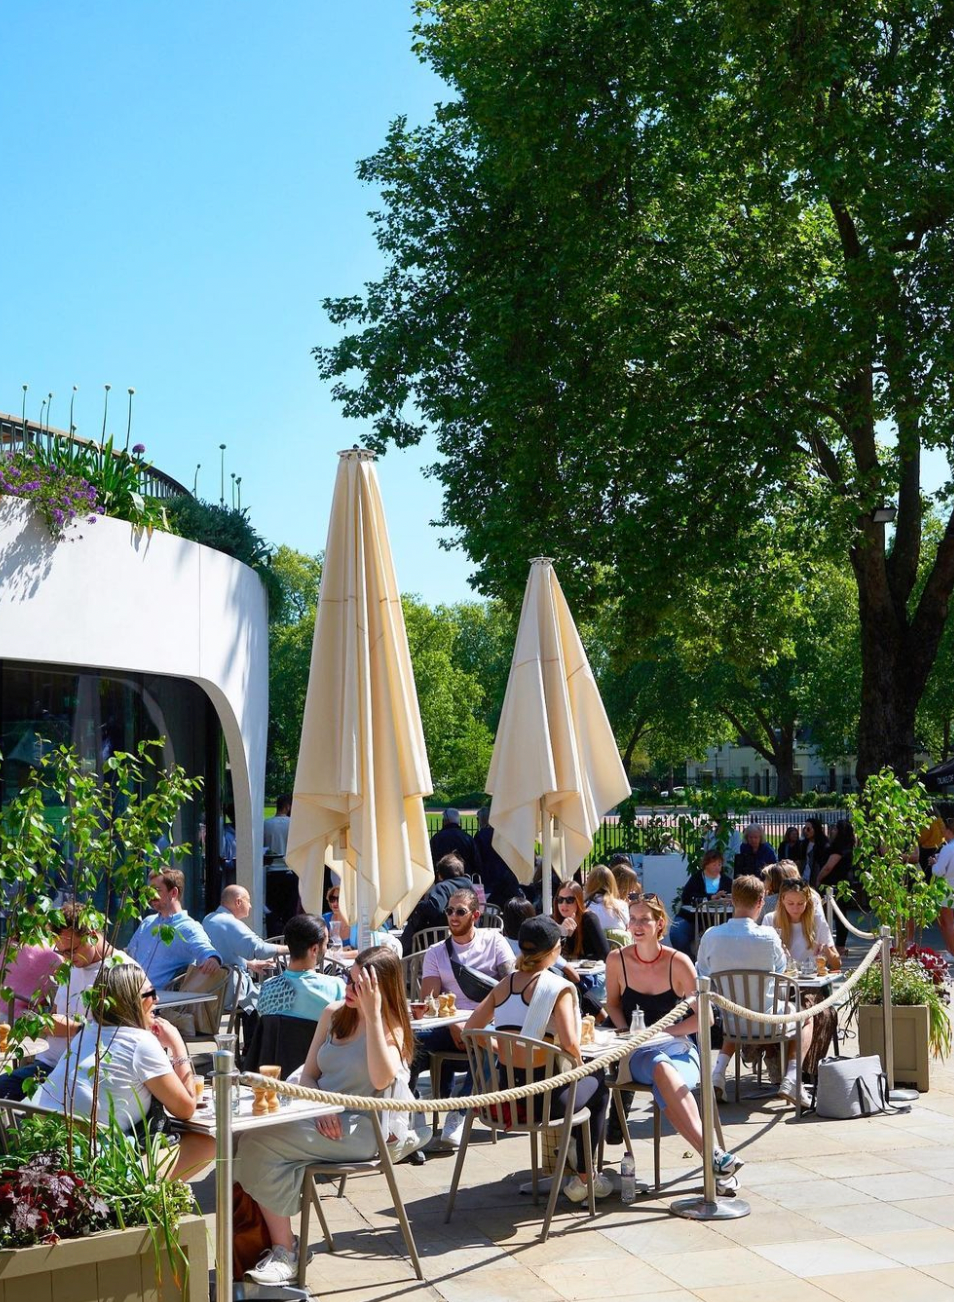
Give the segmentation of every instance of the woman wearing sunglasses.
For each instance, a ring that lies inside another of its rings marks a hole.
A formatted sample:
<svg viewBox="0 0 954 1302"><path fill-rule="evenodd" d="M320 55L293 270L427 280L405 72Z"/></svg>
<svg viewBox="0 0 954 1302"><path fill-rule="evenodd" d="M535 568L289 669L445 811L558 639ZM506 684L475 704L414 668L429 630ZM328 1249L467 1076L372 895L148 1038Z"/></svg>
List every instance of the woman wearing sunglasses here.
<svg viewBox="0 0 954 1302"><path fill-rule="evenodd" d="M554 898L553 918L560 927L563 935L563 956L570 961L581 959L605 961L610 951L610 946L602 926L597 916L585 906L582 888L576 882L562 882Z"/></svg>
<svg viewBox="0 0 954 1302"><path fill-rule="evenodd" d="M689 956L661 943L669 924L668 910L656 894L648 894L629 901L629 929L634 943L611 953L607 962L607 1011L616 1028L629 1029L633 1013L641 1009L648 1028L671 1012L681 1000L693 998L696 988L696 970ZM694 1011L637 1049L627 1062L631 1080L651 1087L656 1101L680 1136L700 1155L703 1150L702 1122L693 1092L701 1081L700 1056L694 1039L699 1029L698 1014ZM743 1161L717 1147L713 1159L715 1174L723 1181L731 1178Z"/></svg>
<svg viewBox="0 0 954 1302"><path fill-rule="evenodd" d="M763 925L774 927L796 964L823 956L833 969L840 967L840 959L818 895L803 879L781 881L777 907L763 917ZM837 1015L832 1009L819 1013L812 1021L812 1039L803 1062L804 1073L813 1074L820 1059L826 1055L836 1029ZM801 990L801 1007L811 1007L825 991Z"/></svg>
<svg viewBox="0 0 954 1302"><path fill-rule="evenodd" d="M157 994L139 964L128 962L104 967L89 995L89 1018L32 1100L42 1107L61 1112L70 1106L75 1115L89 1118L93 1112L95 1082L97 1119L102 1124L113 1111L123 1131L141 1133L155 1101L177 1120L190 1120L196 1107L191 1060L178 1028L156 1015ZM215 1156L213 1138L185 1132L180 1137L176 1162L166 1174L179 1179L197 1171Z"/></svg>
<svg viewBox="0 0 954 1302"><path fill-rule="evenodd" d="M377 1097L394 1092L410 1098L407 1084L413 1041L400 961L388 947L376 946L360 951L349 973L344 1002L329 1005L319 1021L300 1079L302 1085L350 1095ZM244 1133L239 1140L234 1178L260 1206L271 1236L272 1248L246 1277L259 1284L276 1285L293 1282L297 1278L299 1243L292 1231L291 1216L299 1211L303 1173L307 1166L322 1161L368 1161L377 1154L377 1142L368 1112L348 1111ZM398 1143L408 1138L408 1113L392 1113L382 1120L382 1127Z"/></svg>

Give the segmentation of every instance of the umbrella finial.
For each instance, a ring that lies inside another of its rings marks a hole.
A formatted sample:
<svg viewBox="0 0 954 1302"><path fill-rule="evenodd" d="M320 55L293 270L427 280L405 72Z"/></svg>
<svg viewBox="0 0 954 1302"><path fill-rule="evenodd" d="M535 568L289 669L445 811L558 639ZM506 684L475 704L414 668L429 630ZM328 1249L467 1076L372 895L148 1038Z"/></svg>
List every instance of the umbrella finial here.
<svg viewBox="0 0 954 1302"><path fill-rule="evenodd" d="M358 444L354 444L350 449L343 450L338 452L339 458L353 458L362 461L376 461L378 455L369 449L361 448Z"/></svg>
<svg viewBox="0 0 954 1302"><path fill-rule="evenodd" d="M553 558L544 556L539 556L530 558L530 565L539 564L544 564L552 566L553 562Z"/></svg>

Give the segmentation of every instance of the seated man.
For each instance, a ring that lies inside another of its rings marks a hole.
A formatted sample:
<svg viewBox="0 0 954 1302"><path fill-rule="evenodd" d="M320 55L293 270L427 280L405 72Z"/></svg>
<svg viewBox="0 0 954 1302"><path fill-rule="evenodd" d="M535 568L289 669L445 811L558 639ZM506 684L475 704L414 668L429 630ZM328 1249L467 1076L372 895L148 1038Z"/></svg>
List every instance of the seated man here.
<svg viewBox="0 0 954 1302"><path fill-rule="evenodd" d="M43 1033L49 1046L30 1064L17 1067L8 1075L0 1075L0 1098L23 1099L25 1081L34 1077L41 1081L52 1071L66 1050L69 1040L81 1030L87 1019L87 1006L83 995L93 987L105 964L112 962L129 962L129 956L109 945L101 932L97 932L81 919L81 906L73 900L62 907L63 925L55 933L54 948L62 964L69 964L68 972L59 971L60 980L54 988L52 1026Z"/></svg>
<svg viewBox="0 0 954 1302"><path fill-rule="evenodd" d="M463 860L455 853L450 853L440 858L435 870L435 884L425 892L410 914L404 928L401 939L403 953L406 957L412 952L414 936L420 931L435 927L442 927L446 925L445 909L452 895L459 890L473 890L473 882L466 873Z"/></svg>
<svg viewBox="0 0 954 1302"><path fill-rule="evenodd" d="M186 887L183 871L173 868L165 868L149 876L149 884L155 894L155 912L145 917L130 941L128 953L143 968L153 985L160 990L166 988L171 980L193 963L208 975L214 974L222 965L222 960L202 926L190 917L180 901ZM167 940L163 933L168 935L171 930L171 939Z"/></svg>
<svg viewBox="0 0 954 1302"><path fill-rule="evenodd" d="M245 921L251 913L251 898L246 888L238 885L230 885L222 892L220 908L205 916L202 926L225 965L238 968L244 974L237 1002L241 1008L252 1008L257 1000L258 990L251 980L250 972L263 972L273 965L271 961L275 956L289 953L286 945L269 943L257 936Z"/></svg>
<svg viewBox="0 0 954 1302"><path fill-rule="evenodd" d="M710 927L701 938L696 963L700 975L744 969L780 974L785 972L786 960L781 940L776 930L758 924L764 898L764 884L753 875L735 878L732 887L733 917L721 925ZM794 1039L787 1046L787 1067L778 1091L779 1096L794 1102L802 1084L797 1080ZM737 1047L734 1041L726 1039L713 1070L713 1085L717 1098L725 1098L726 1070ZM811 1024L807 1021L796 1030L802 1037L803 1056L808 1050L812 1039ZM803 1090L801 1096L802 1107L811 1104Z"/></svg>
<svg viewBox="0 0 954 1302"><path fill-rule="evenodd" d="M473 1011L495 982L513 969L514 955L508 942L497 928L478 929L476 924L480 914L478 898L471 887L455 890L450 897L445 912L450 937L426 949L422 966L421 999L452 991L459 1011ZM419 1073L426 1066L430 1052L461 1052L463 1048L460 1025L430 1027L416 1036L417 1048L411 1070L411 1087L415 1085ZM477 997L477 990L466 994L454 973L452 961L489 978L487 989ZM465 1116L460 1112L448 1112L445 1117L441 1138L447 1146L458 1147ZM447 1082L432 1082L432 1096L444 1095ZM463 1089L469 1089L469 1074Z"/></svg>
<svg viewBox="0 0 954 1302"><path fill-rule="evenodd" d="M258 1011L261 1018L274 1013L317 1022L328 1004L345 999L345 983L341 978L322 974L316 970L324 960L328 938L327 930L322 919L301 913L290 919L285 928L284 938L289 958L287 970L263 982L258 1001Z"/></svg>
<svg viewBox="0 0 954 1302"><path fill-rule="evenodd" d="M682 888L679 911L670 926L670 944L679 951L691 956L695 932L695 914L688 908L701 899L716 900L727 899L731 894L732 880L724 871L724 859L721 850L714 848L706 851L703 856L701 869L693 873Z"/></svg>

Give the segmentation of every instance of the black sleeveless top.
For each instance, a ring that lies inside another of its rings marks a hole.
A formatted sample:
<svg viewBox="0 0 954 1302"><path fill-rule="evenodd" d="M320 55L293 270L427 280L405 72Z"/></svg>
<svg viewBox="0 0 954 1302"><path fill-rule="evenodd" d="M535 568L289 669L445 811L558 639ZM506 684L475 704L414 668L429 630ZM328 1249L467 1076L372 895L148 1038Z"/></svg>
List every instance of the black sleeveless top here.
<svg viewBox="0 0 954 1302"><path fill-rule="evenodd" d="M669 989L658 993L650 994L637 991L629 985L626 967L626 950L622 949L620 953L625 984L621 994L621 1003L628 1028L634 1011L638 1008L643 1010L647 1027L651 1026L670 1012L679 1003L681 998L672 988L672 966L676 951L671 952L668 976Z"/></svg>

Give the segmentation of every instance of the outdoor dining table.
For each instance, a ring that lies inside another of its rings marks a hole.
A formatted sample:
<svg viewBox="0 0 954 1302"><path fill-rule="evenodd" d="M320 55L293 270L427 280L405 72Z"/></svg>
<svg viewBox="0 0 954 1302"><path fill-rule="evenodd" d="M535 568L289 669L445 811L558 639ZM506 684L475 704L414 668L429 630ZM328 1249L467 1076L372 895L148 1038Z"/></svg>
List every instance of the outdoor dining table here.
<svg viewBox="0 0 954 1302"><path fill-rule="evenodd" d="M0 1068L11 1062L27 1065L32 1064L37 1056L45 1052L49 1046L48 1040L41 1038L24 1037L19 1043L19 1047L22 1051L21 1055L15 1057L14 1052L10 1049L0 1057Z"/></svg>
<svg viewBox="0 0 954 1302"><path fill-rule="evenodd" d="M278 1111L259 1115L252 1112L254 1097L252 1089L239 1087L239 1108L232 1113L232 1136L247 1131L304 1119L310 1119L342 1112L341 1106L281 1097ZM213 1091L207 1090L190 1120L177 1122L181 1128L203 1134L215 1135L216 1119Z"/></svg>

